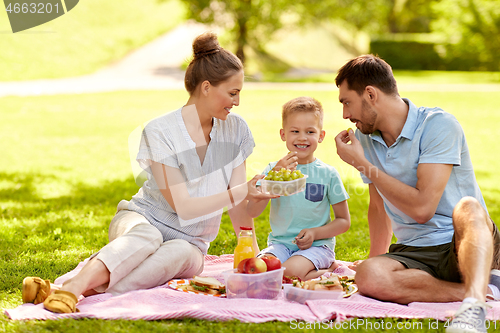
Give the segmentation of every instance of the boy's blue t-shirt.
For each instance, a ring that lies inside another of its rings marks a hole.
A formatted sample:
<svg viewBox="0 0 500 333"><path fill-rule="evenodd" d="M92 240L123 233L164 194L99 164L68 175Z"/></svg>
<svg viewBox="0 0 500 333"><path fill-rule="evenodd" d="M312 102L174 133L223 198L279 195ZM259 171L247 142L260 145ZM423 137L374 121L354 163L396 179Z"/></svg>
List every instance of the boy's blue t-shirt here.
<svg viewBox="0 0 500 333"><path fill-rule="evenodd" d="M283 196L275 199L271 199L270 218L270 223L272 231L269 235L268 240L268 244L277 243L283 244L293 251L297 251L300 249L292 242L302 229L318 227L322 226L332 221L330 213L330 206L348 199L349 197L338 173L334 167L328 165L316 158L314 162L307 164L299 164L297 167L303 174L308 175L305 191L289 196ZM325 245L334 250L335 248L335 238L330 238L320 239L313 242L312 246L320 246ZM271 162L264 171L265 175L275 166L277 162Z"/></svg>

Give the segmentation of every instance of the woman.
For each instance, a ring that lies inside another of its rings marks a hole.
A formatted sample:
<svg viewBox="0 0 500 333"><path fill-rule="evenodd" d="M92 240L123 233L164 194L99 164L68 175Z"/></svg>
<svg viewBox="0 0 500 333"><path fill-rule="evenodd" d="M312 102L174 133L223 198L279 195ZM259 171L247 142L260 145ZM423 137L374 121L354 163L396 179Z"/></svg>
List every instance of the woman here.
<svg viewBox="0 0 500 333"><path fill-rule="evenodd" d="M148 175L147 181L130 201L122 200L109 227L109 243L93 256L77 275L67 281L51 294L50 282L36 277L25 278L23 282L23 302L44 303L45 308L54 312L76 312L77 295L90 295L102 292L108 292L117 295L133 290L149 288L161 285L174 278L189 278L203 271L203 261L210 242L214 240L218 232L223 208L227 206L235 231L242 225L252 226L252 221L246 213L246 201L253 198L272 198L256 190L254 183L263 176L256 176L250 182L246 182L245 160L252 152L254 143L250 130L242 118L231 113L232 107L238 105L244 76L242 63L234 54L220 47L215 34L205 33L195 39L193 46L194 56L185 73L185 86L190 96L185 106L175 111L152 120L143 131L137 160Z"/></svg>

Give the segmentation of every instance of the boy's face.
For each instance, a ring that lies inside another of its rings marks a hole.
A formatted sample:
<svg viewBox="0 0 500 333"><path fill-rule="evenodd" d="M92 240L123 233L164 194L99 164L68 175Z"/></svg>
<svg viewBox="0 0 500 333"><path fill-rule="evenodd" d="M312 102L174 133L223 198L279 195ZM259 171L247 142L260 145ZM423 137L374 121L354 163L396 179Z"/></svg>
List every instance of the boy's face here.
<svg viewBox="0 0 500 333"><path fill-rule="evenodd" d="M298 163L301 164L307 164L312 162L315 160L314 153L319 143L323 141L325 133L319 126L319 118L317 114L312 112L295 112L288 116L283 129L280 130L280 134L283 141L285 141L288 151L297 151Z"/></svg>

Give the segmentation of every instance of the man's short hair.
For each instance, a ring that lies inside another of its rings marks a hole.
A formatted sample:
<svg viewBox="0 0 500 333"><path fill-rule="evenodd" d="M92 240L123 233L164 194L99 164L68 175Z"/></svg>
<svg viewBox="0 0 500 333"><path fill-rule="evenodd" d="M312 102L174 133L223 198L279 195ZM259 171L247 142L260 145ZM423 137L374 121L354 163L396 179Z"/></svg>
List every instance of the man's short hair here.
<svg viewBox="0 0 500 333"><path fill-rule="evenodd" d="M343 66L339 70L335 80L336 86L339 87L345 80L347 83L348 89L356 91L360 95L362 95L366 87L370 85L376 87L386 94L391 95L398 95L397 85L390 65L382 59L377 56L370 54L356 57L348 62Z"/></svg>
<svg viewBox="0 0 500 333"><path fill-rule="evenodd" d="M318 124L320 129L324 128L323 127L323 109L321 103L315 99L311 97L304 96L302 97L298 97L289 101L283 105L282 112L282 123L283 129L289 115L298 112L308 112L315 113L318 118Z"/></svg>

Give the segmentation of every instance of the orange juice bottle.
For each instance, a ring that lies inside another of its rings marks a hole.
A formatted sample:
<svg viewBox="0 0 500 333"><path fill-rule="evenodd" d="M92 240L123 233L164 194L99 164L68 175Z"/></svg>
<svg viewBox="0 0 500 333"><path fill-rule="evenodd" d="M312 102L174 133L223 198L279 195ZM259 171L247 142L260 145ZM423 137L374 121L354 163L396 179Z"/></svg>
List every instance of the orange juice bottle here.
<svg viewBox="0 0 500 333"><path fill-rule="evenodd" d="M238 244L234 251L234 268L237 268L238 264L244 259L254 257L255 255L253 246L252 227L240 227L240 231L238 239Z"/></svg>

